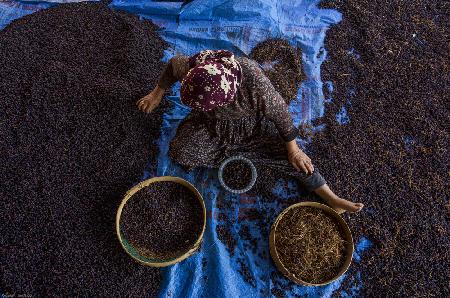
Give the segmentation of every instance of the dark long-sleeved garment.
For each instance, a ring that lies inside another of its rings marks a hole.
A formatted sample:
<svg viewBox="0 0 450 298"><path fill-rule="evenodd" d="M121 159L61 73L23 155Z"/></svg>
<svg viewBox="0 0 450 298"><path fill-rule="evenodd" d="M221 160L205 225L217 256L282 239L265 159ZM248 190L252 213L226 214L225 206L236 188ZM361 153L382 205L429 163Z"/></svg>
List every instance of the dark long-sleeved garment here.
<svg viewBox="0 0 450 298"><path fill-rule="evenodd" d="M210 117L214 117L218 119L225 118L229 119L261 114L274 123L284 141L292 141L298 134L298 130L293 124L287 105L284 100L275 89L268 78L264 74L258 64L253 60L246 58L236 58L241 66L243 74L243 80L241 86L236 94L234 102L228 105L214 109L213 111L205 113ZM189 69L188 56L174 56L169 62L159 81L159 85L164 89L168 89L177 81L181 81L187 73Z"/></svg>
<svg viewBox="0 0 450 298"><path fill-rule="evenodd" d="M234 155L246 156L254 162L257 167L262 166L267 167L274 171L297 179L309 190L313 190L327 183L315 166L315 172L311 175L295 170L288 160L286 148L284 143L295 139L298 133L294 126L286 103L270 82L256 62L247 58L237 58L242 68L243 79L234 102L207 112L200 112L192 111L178 127L176 135L170 145L169 154L171 158L187 168L200 167L218 167L225 158ZM188 56L175 56L170 61L160 78L159 84L163 89L168 89L176 82L182 80L189 70Z"/></svg>

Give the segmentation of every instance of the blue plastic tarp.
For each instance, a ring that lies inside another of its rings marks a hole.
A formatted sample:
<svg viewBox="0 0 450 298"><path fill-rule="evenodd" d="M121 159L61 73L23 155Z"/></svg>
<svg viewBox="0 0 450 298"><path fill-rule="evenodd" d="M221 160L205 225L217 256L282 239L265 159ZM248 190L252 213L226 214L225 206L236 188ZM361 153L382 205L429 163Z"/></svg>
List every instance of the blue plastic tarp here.
<svg viewBox="0 0 450 298"><path fill-rule="evenodd" d="M160 151L156 165L150 165L141 179L156 176L169 175L182 177L196 186L205 199L208 217L203 244L198 252L186 260L164 270L164 279L159 293L159 297L262 297L275 296L282 292L285 297L330 297L347 277L346 274L331 284L320 287L305 287L290 282L277 271L269 256L268 233L271 224L279 212L294 202L304 200L304 193L296 189L295 183L289 183L289 189L281 185L272 191L279 199L269 203L247 195L232 195L220 187L215 169L196 169L187 173L167 157L168 145L176 133L177 126L190 111L181 104L178 95L179 84L173 88L174 96L169 98L175 106L164 114L160 137L157 141ZM290 109L295 125L323 116L325 100L323 94L320 67L326 56L326 51L323 47L326 30L341 20L341 14L334 10L316 8L319 0L282 0L278 1L262 0L195 0L188 3L141 0L120 1L115 0L109 5L114 9L125 10L151 20L162 28L160 34L171 46L166 52L165 61L176 54L192 54L205 49L228 49L239 55L248 54L256 44L270 37L283 38L302 49L302 62L306 78L299 88L297 99L291 103ZM0 0L0 29L16 19L59 2L80 2L76 1L16 1ZM360 274L355 274L349 282L353 285L348 292L340 291L343 297L357 297L360 289ZM234 244L232 249L219 239L216 227L226 224ZM370 246L370 240L363 238L358 240L354 257L355 262L361 262L361 252ZM264 226L246 213L271 210L266 217ZM349 122L345 106L335 118L342 124ZM226 202L230 208L226 211L217 207L217 202ZM245 226L251 237L242 238L239 233ZM333 84L325 81L325 86L331 93ZM306 144L308 140L297 140ZM226 216L218 216L224 212Z"/></svg>
<svg viewBox="0 0 450 298"><path fill-rule="evenodd" d="M226 192L220 185L217 178L217 171L209 169L197 169L190 172L185 171L171 161L167 156L169 142L175 136L177 126L189 112L187 108L181 105L177 97L170 97L175 107L164 115L161 136L158 142L160 150L158 158L156 172L147 172L143 179L165 175L182 177L195 185L205 200L207 211L207 224L202 246L198 252L186 260L173 266L164 269L164 279L158 297L272 297L280 288L286 297L330 297L340 286L346 275L326 286L318 287L309 287L297 285L289 281L278 272L270 258L269 253L268 237L270 226L280 212L294 201L301 201L302 198L297 191L295 183L289 184L289 189L279 186L272 191L280 199L270 203L262 202L259 198L246 195L234 195ZM220 240L217 231L217 225L224 225L224 219L219 216L225 210L218 208L217 203L226 201L231 206L226 215L227 225L235 242L233 252ZM369 247L371 242L364 238L358 241L354 258L355 262L361 262L360 253ZM266 226L260 226L261 221L246 215L254 211L260 212L269 209L274 210L265 218ZM359 292L360 278L351 281L354 285L350 293L342 292L347 297L355 297ZM251 239L241 237L240 232L243 226L247 227L251 235ZM252 239L257 239L255 244Z"/></svg>

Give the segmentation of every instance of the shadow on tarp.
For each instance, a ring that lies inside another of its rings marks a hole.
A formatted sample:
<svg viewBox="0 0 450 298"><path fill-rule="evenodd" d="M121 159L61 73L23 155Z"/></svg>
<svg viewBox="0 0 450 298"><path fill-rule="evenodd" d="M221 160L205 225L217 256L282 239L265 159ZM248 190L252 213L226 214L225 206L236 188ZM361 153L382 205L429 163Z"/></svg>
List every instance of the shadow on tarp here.
<svg viewBox="0 0 450 298"><path fill-rule="evenodd" d="M295 183L288 183L288 189L280 184L273 192L279 199L265 204L259 198L226 193L219 185L216 169L197 169L189 173L170 161L167 155L169 142L175 134L177 126L189 112L176 96L169 99L174 103L174 107L165 113L158 143L160 151L156 165L149 165L142 179L154 176L170 175L182 177L195 185L203 195L208 212L208 221L203 244L199 252L185 261L165 269L164 279L159 297L258 297L282 294L286 297L304 296L313 297L330 297L347 277L343 277L329 285L321 287L306 287L293 284L277 272L269 256L268 243L268 231L278 213L293 202L304 199L303 194L299 192ZM268 0L215 0L205 1L195 0L183 5L182 1L115 0L109 5L114 9L125 10L151 20L162 28L160 34L170 45L164 56L165 61L176 54L192 54L205 49L228 49L239 55L247 55L256 44L270 37L286 38L295 46L301 47L303 67L306 77L299 89L297 98L289 107L296 125L324 115L324 98L320 76L320 65L326 58L326 51L323 47L326 29L342 20L338 11L316 8L318 0L295 1L291 0L272 1ZM82 1L53 0L49 1L20 1L0 0L0 30L13 20L59 3ZM228 247L218 238L216 226L227 224L231 233L230 238L234 246ZM355 286L340 294L346 297L358 296L361 283L358 272L348 282ZM361 252L370 247L370 241L363 237L356 245L355 262L361 261ZM265 214L265 226L250 218L241 215L249 210ZM242 239L238 234L244 226L248 228L251 238ZM229 208L218 210L217 202L225 202ZM336 120L346 120L344 115L338 114ZM179 84L172 89L175 95L179 89Z"/></svg>

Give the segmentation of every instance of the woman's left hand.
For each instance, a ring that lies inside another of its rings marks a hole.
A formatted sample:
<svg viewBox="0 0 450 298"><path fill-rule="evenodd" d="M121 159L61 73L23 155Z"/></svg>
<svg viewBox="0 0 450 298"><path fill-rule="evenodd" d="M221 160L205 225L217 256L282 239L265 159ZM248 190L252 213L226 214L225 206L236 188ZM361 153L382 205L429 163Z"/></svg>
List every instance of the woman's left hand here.
<svg viewBox="0 0 450 298"><path fill-rule="evenodd" d="M301 171L301 170L305 172L307 174L312 174L314 171L314 167L312 163L310 158L300 149L296 143L290 144L288 144L288 158L290 162L296 170Z"/></svg>

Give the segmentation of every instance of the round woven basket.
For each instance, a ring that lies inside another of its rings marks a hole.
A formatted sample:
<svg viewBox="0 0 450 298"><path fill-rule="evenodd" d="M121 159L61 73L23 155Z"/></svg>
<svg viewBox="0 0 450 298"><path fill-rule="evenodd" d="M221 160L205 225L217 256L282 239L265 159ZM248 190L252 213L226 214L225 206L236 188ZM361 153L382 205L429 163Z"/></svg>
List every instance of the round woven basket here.
<svg viewBox="0 0 450 298"><path fill-rule="evenodd" d="M287 278L296 283L308 286L320 286L328 284L336 280L346 272L350 265L353 256L354 246L352 236L349 228L347 224L335 210L325 205L314 202L302 202L290 206L281 212L276 219L271 228L269 239L270 254L278 270L284 274ZM321 209L328 215L335 219L341 229L345 242L345 260L339 272L333 278L317 284L306 282L296 277L284 267L278 255L275 245L276 241L275 232L279 222L288 211L295 208L301 208L306 206Z"/></svg>
<svg viewBox="0 0 450 298"><path fill-rule="evenodd" d="M127 192L118 209L116 216L116 233L119 240L126 253L135 260L144 265L154 267L164 267L172 265L181 261L187 258L197 251L201 244L206 225L206 210L203 198L196 188L191 184L185 180L178 177L164 176L160 177L157 177L146 180L136 185ZM141 255L122 234L120 228L120 221L123 208L127 202L135 193L153 183L162 181L171 181L182 185L194 193L196 197L199 201L202 207L203 221L202 231L193 245L183 253L173 258L169 259L150 258Z"/></svg>

